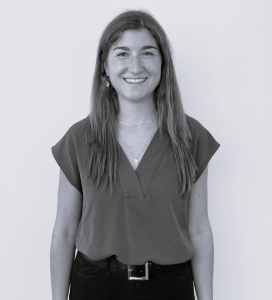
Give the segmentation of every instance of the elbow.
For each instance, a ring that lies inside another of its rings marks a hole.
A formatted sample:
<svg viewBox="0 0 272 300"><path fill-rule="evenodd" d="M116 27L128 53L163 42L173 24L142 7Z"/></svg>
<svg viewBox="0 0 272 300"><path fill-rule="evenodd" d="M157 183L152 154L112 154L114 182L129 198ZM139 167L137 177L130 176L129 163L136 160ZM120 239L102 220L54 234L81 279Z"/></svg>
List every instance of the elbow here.
<svg viewBox="0 0 272 300"><path fill-rule="evenodd" d="M189 234L191 239L200 238L206 237L209 238L213 236L212 234L212 230L210 226L206 226L204 227L198 227L193 229L189 229Z"/></svg>
<svg viewBox="0 0 272 300"><path fill-rule="evenodd" d="M213 236L211 229L207 229L205 230L201 230L191 233L190 232L190 237L191 243L195 253L195 256L203 255L204 253L209 254L207 253L212 254L213 252L214 243Z"/></svg>
<svg viewBox="0 0 272 300"><path fill-rule="evenodd" d="M76 238L76 234L68 231L56 231L54 230L52 234L52 242L62 240L64 240L68 242L72 242L75 243Z"/></svg>

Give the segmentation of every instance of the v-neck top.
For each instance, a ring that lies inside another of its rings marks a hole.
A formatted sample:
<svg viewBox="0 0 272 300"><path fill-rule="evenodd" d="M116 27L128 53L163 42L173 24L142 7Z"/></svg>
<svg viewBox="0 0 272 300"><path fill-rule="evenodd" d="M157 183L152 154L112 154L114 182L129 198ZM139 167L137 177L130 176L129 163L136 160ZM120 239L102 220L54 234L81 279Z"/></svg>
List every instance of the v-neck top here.
<svg viewBox="0 0 272 300"><path fill-rule="evenodd" d="M158 264L173 264L185 262L194 256L194 251L189 237L187 212L188 208L189 192L179 196L180 191L178 177L178 171L174 154L169 137L163 134L157 129L136 170L133 169L120 145L120 160L118 170L118 178L114 183L112 196L107 188L103 191L95 189L87 178L85 169L88 163L88 157L85 142L84 126L90 116L87 117L72 125L56 145L52 147L53 156L69 181L83 196L82 213L76 236L76 248L92 260L99 260L115 255L119 261L125 264L140 265L147 261L151 261ZM197 165L196 182L202 173L213 155L220 146L207 129L202 126L199 122L191 117L187 116L187 120L193 136L191 147L191 151Z"/></svg>

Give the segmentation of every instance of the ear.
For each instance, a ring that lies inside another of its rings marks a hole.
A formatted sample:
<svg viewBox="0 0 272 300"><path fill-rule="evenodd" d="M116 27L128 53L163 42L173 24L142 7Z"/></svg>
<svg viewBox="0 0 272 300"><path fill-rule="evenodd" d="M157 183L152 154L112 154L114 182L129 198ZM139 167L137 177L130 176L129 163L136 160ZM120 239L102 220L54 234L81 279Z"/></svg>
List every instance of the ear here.
<svg viewBox="0 0 272 300"><path fill-rule="evenodd" d="M109 74L107 64L108 63L104 62L104 68L107 76L109 76Z"/></svg>

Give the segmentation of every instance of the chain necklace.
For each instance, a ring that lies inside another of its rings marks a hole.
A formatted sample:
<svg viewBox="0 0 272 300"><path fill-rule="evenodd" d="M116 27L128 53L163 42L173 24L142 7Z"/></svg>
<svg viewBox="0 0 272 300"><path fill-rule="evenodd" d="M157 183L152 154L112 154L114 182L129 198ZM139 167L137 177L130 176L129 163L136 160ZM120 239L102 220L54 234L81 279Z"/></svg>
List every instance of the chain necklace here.
<svg viewBox="0 0 272 300"><path fill-rule="evenodd" d="M146 122L146 123L139 124L137 125L129 124L122 122L117 118L118 122L126 126L133 127L135 127L145 125L150 123L156 119L157 115L157 113L155 117L155 118Z"/></svg>
<svg viewBox="0 0 272 300"><path fill-rule="evenodd" d="M119 130L119 134L118 134L126 147L127 147L128 151L132 154L133 158L134 156L135 158L134 159L133 161L135 165L138 165L140 161L139 158L139 157L142 153L143 151L147 146L149 142L150 142L156 131L158 126L156 124L155 130L151 135L149 139L144 146L144 147L141 151L136 157L132 151L131 152L131 147L129 147L122 137L120 133L120 132Z"/></svg>

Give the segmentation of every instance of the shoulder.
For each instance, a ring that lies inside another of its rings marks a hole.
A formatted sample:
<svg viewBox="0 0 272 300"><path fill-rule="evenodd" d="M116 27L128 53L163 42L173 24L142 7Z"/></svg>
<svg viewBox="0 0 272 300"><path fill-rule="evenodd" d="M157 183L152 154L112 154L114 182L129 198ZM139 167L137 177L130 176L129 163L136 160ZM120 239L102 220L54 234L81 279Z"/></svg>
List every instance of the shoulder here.
<svg viewBox="0 0 272 300"><path fill-rule="evenodd" d="M206 167L209 161L214 154L218 149L220 145L214 138L210 132L197 120L191 117L186 115L187 122L191 132L192 137L191 146L191 152L195 160L197 166L196 181L200 176Z"/></svg>
<svg viewBox="0 0 272 300"><path fill-rule="evenodd" d="M63 151L69 151L72 153L77 152L76 149L83 149L85 142L85 135L84 133L86 124L88 123L89 116L71 125L62 137L55 146L52 147L52 151L56 153L58 151L62 152Z"/></svg>
<svg viewBox="0 0 272 300"><path fill-rule="evenodd" d="M190 129L192 136L193 139L198 139L198 137L206 133L207 131L207 129L197 120L190 116L186 115L187 123Z"/></svg>
<svg viewBox="0 0 272 300"><path fill-rule="evenodd" d="M85 118L78 121L70 126L66 132L63 137L70 145L73 144L77 145L81 147L83 146L85 139L85 134L87 126L89 120L89 116L85 117Z"/></svg>
<svg viewBox="0 0 272 300"><path fill-rule="evenodd" d="M89 116L88 116L83 119L79 121L78 121L72 125L70 127L67 132L68 133L72 136L77 136L81 135L84 131L87 125L89 120Z"/></svg>
<svg viewBox="0 0 272 300"><path fill-rule="evenodd" d="M191 132L192 138L192 145L202 143L213 144L217 144L219 145L215 140L211 133L198 121L195 119L187 115L186 114L187 123Z"/></svg>

